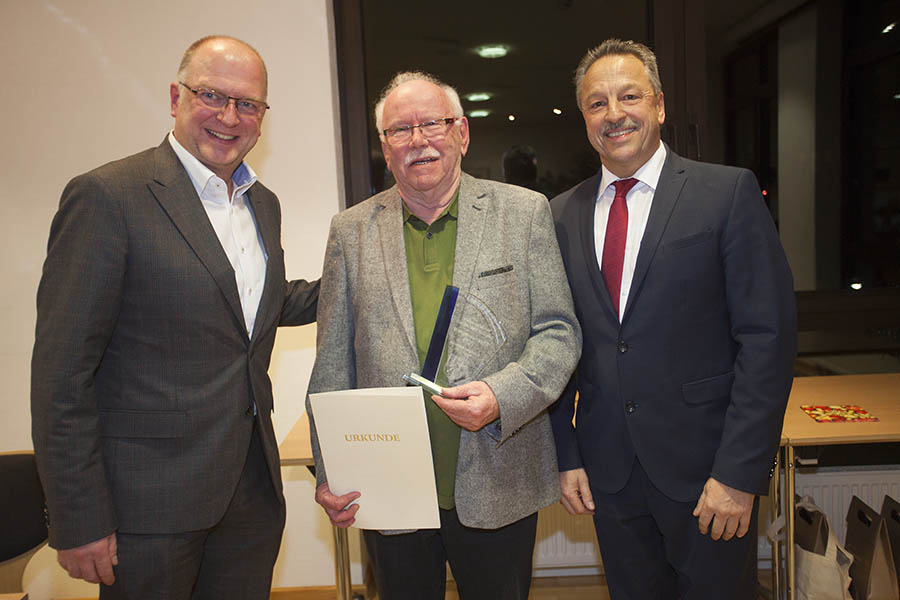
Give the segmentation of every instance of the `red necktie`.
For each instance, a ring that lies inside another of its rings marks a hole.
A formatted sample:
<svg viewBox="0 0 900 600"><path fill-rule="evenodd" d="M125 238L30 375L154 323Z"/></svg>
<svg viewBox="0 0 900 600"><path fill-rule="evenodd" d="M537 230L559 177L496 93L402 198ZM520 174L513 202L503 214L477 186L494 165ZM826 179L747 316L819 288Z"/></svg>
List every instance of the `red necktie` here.
<svg viewBox="0 0 900 600"><path fill-rule="evenodd" d="M618 180L613 183L616 189L614 199L609 212L603 248L601 263L601 270L614 307L617 315L619 315L619 302L628 223L628 212L626 200L627 193L639 180L632 178Z"/></svg>

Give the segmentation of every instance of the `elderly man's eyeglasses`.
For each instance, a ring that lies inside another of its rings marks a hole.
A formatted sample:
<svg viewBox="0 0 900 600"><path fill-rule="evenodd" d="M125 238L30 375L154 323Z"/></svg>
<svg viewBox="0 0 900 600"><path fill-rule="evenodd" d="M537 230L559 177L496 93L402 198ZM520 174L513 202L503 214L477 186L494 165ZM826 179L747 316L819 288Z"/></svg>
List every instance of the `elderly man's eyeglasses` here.
<svg viewBox="0 0 900 600"><path fill-rule="evenodd" d="M389 142L394 143L403 143L407 142L412 138L414 130L418 128L424 137L431 139L439 139L445 136L450 126L461 118L441 118L413 125L405 125L383 130L383 133Z"/></svg>
<svg viewBox="0 0 900 600"><path fill-rule="evenodd" d="M269 105L262 101L246 98L240 98L232 97L209 88L193 88L182 82L178 83L183 86L194 94L206 106L213 109L223 109L228 105L229 101L234 100L237 112L243 115L257 117L261 116L266 110L271 108Z"/></svg>

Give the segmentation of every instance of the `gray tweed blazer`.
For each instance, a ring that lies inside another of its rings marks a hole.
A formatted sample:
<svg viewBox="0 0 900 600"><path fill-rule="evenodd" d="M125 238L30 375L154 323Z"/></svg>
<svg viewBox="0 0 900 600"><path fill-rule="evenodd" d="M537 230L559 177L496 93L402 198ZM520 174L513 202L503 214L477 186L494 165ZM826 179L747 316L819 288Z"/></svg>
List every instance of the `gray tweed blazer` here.
<svg viewBox="0 0 900 600"><path fill-rule="evenodd" d="M581 336L553 227L548 201L540 194L518 187L461 175L458 226L453 282L461 292L447 338L446 369L451 386L478 379L489 383L499 402L500 419L476 432L462 431L457 467L455 499L460 522L474 528L500 528L558 500L559 494L557 462L546 408L559 397L580 356ZM419 370L404 245L402 201L395 186L333 217L324 265L318 320L317 354L308 392L403 385L401 375ZM314 416L308 406L318 483L328 480L315 435Z"/></svg>

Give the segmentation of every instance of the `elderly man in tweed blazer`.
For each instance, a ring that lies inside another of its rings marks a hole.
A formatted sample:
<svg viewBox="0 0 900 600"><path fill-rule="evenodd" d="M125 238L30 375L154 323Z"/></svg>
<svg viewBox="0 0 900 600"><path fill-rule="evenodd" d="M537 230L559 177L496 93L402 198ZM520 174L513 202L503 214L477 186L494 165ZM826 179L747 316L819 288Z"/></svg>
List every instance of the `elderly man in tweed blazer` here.
<svg viewBox="0 0 900 600"><path fill-rule="evenodd" d="M425 395L441 518L441 529L390 535L371 530L364 533L380 598L443 599L448 560L463 598L526 599L528 593L538 510L558 500L558 478L553 440L546 408L558 398L580 355L581 340L546 198L530 190L469 177L459 167L470 139L456 91L425 73L400 73L387 86L375 110L384 155L398 185L342 213L333 219L326 254L318 317L317 357L309 387L310 392L400 385L402 374L421 370L446 284L460 289L437 378L444 397ZM365 510L365 498L347 508L358 493L336 496L329 491L326 472L317 446L313 421L313 440L318 482L316 497L335 525L348 526L358 510Z"/></svg>

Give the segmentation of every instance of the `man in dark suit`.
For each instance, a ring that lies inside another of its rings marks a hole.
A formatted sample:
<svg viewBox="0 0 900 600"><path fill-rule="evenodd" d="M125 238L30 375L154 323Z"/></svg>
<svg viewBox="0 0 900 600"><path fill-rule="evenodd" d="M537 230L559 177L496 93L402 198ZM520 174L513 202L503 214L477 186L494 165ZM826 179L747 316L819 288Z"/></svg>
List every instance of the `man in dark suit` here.
<svg viewBox="0 0 900 600"><path fill-rule="evenodd" d="M257 141L266 109L267 75L261 56L244 41L215 35L200 40L187 49L170 92L174 129L159 146L76 177L66 187L50 231L47 257L37 297L38 314L32 368L32 410L34 447L47 500L51 545L58 550L58 561L74 577L100 583L100 598L267 598L285 519L277 446L272 426L273 396L267 372L277 326L310 323L315 317L319 282L285 281L278 201L242 160Z"/></svg>
<svg viewBox="0 0 900 600"><path fill-rule="evenodd" d="M571 514L592 514L613 599L736 599L756 597L756 496L765 494L791 385L796 343L796 318L790 270L753 174L746 170L684 160L660 142L660 128L666 113L654 54L644 45L611 39L587 53L576 72L576 93L589 139L602 158L602 171L551 201L562 254L585 340L579 368L551 416L559 459L562 502Z"/></svg>

